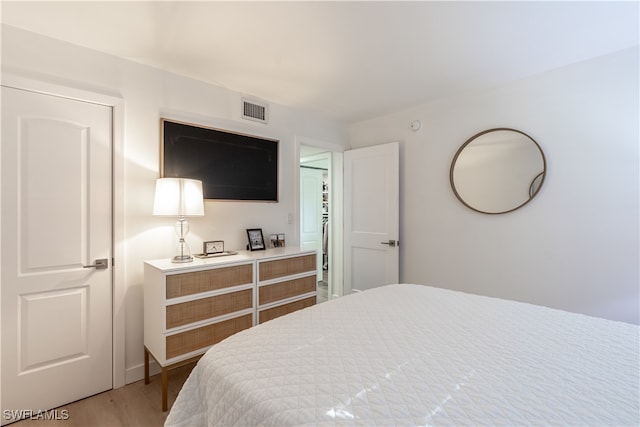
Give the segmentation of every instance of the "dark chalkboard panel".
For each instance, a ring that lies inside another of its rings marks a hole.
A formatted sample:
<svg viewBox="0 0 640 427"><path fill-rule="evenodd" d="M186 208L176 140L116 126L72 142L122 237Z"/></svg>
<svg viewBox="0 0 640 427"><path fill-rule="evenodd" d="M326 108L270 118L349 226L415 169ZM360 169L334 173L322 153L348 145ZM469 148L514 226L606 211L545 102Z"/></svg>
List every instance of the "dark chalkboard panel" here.
<svg viewBox="0 0 640 427"><path fill-rule="evenodd" d="M173 121L161 118L162 144L161 173L163 177L180 177L202 180L204 199L278 202L278 141Z"/></svg>

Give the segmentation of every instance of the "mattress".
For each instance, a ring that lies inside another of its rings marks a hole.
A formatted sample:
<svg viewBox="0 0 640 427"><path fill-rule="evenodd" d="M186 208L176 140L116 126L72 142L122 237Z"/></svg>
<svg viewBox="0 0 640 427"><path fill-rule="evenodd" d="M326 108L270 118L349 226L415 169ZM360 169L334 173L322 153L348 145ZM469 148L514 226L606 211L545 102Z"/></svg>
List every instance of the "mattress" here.
<svg viewBox="0 0 640 427"><path fill-rule="evenodd" d="M419 285L400 284L380 287L332 300L240 332L212 347L197 364L179 394L166 421L166 426L297 426L314 425L343 426L477 425L636 426L640 424L639 393L639 326L515 302Z"/></svg>

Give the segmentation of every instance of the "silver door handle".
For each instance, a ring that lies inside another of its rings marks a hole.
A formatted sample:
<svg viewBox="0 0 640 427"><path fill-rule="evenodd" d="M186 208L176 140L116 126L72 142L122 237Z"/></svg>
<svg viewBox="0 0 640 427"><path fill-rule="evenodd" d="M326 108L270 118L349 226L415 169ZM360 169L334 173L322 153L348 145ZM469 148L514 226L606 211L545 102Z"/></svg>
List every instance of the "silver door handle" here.
<svg viewBox="0 0 640 427"><path fill-rule="evenodd" d="M399 243L401 242L394 240L390 240L386 242L381 242L381 244L389 245L391 247L399 246Z"/></svg>
<svg viewBox="0 0 640 427"><path fill-rule="evenodd" d="M94 264L86 266L83 266L83 268L94 268L99 270L100 269L107 269L108 267L108 259L104 258L106 259L96 259Z"/></svg>

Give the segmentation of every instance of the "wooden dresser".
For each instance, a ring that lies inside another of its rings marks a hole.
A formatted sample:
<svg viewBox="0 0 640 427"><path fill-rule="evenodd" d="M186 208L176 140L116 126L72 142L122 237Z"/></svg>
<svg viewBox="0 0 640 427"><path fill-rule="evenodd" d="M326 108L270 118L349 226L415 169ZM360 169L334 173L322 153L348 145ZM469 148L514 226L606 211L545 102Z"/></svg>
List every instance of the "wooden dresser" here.
<svg viewBox="0 0 640 427"><path fill-rule="evenodd" d="M196 260L187 264L176 264L167 259L144 262L144 335L145 357L145 383L149 383L149 356L153 357L161 368L163 412L167 410L167 371L197 360L212 345L238 332L255 325L314 304L316 300L316 252L303 251L298 248L276 248L263 251L241 252L235 255Z"/></svg>
<svg viewBox="0 0 640 427"><path fill-rule="evenodd" d="M261 323L292 312L315 304L317 283L316 272L316 253L293 256L285 256L257 261L257 291L258 295L257 322Z"/></svg>

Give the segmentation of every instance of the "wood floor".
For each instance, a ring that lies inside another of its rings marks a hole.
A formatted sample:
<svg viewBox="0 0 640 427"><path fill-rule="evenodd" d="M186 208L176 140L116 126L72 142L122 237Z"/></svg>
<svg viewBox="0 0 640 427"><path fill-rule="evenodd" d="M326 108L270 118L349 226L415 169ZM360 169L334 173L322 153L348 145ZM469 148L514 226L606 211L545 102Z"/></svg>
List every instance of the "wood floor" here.
<svg viewBox="0 0 640 427"><path fill-rule="evenodd" d="M161 382L159 374L150 378L150 384L145 385L143 380L133 383L121 388L112 390L57 408L57 414L61 416L63 410L68 411L68 420L45 420L27 419L11 424L10 427L54 427L58 426L71 427L110 427L141 426L158 427L162 426L169 412L161 412ZM168 391L168 402L170 408L173 403L179 391L196 363L168 371L169 382Z"/></svg>

